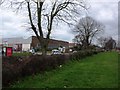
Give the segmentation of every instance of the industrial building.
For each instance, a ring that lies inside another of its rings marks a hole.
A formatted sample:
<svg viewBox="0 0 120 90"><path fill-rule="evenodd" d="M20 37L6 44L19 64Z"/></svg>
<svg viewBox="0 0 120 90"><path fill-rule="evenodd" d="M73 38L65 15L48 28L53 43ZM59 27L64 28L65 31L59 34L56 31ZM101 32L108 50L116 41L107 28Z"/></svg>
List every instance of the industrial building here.
<svg viewBox="0 0 120 90"><path fill-rule="evenodd" d="M2 38L2 44L0 46L5 47L12 47L14 51L30 51L28 50L35 48L33 49L38 48L40 48L40 44L37 38L35 37L37 36L32 36L26 39L22 38L23 37L11 38ZM58 40L50 39L48 46L48 49L60 48L58 47L62 46L66 48L66 49L69 48L69 42Z"/></svg>

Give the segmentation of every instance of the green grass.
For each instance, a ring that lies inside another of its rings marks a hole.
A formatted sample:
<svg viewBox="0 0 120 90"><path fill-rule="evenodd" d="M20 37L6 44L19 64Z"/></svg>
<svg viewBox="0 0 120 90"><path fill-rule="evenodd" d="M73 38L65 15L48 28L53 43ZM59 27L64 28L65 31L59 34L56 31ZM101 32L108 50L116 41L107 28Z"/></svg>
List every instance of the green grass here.
<svg viewBox="0 0 120 90"><path fill-rule="evenodd" d="M103 52L105 53L100 53L96 55L89 57L86 58L81 60L82 61L73 61L69 62L61 67L55 70L47 72L43 74L39 74L32 76L27 77L11 86L11 87L18 88L117 88L118 86L118 54L115 52Z"/></svg>
<svg viewBox="0 0 120 90"><path fill-rule="evenodd" d="M16 53L14 52L12 56L28 56L32 54L28 52L24 52Z"/></svg>

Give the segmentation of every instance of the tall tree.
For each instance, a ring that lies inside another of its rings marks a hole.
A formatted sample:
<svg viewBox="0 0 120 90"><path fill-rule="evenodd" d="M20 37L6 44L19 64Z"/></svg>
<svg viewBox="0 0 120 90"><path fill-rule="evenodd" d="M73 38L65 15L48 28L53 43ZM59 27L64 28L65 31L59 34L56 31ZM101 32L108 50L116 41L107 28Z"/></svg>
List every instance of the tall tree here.
<svg viewBox="0 0 120 90"><path fill-rule="evenodd" d="M101 37L99 38L98 39L98 44L103 48L105 48L105 44L108 40L109 39L105 37Z"/></svg>
<svg viewBox="0 0 120 90"><path fill-rule="evenodd" d="M98 35L102 30L103 32L104 27L105 26L95 20L91 17L87 16L88 17L81 18L79 22L75 27L73 31L74 32L76 33L75 38L77 42L81 44L84 49L86 49L90 46L92 41L94 37Z"/></svg>
<svg viewBox="0 0 120 90"><path fill-rule="evenodd" d="M105 46L106 51L107 50L111 50L116 48L116 41L111 37L106 41Z"/></svg>
<svg viewBox="0 0 120 90"><path fill-rule="evenodd" d="M27 7L28 14L30 22L31 28L35 34L38 39L41 46L43 56L44 54L45 56L48 45L50 37L52 30L53 24L57 24L61 22L59 21L62 21L68 24L69 25L71 25L76 22L77 18L78 17L80 13L81 7L84 8L85 8L85 3L81 0L19 0L21 1L17 0L11 1L12 0L6 0L8 4L8 1L10 2L11 7L16 7L18 12L21 9L26 9L23 7Z"/></svg>

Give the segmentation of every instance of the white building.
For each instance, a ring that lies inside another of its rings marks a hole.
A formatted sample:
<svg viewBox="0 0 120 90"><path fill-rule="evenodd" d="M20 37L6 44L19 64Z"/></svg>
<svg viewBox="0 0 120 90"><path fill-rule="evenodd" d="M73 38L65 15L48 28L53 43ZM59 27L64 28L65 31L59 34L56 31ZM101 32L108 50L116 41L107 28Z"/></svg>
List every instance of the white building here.
<svg viewBox="0 0 120 90"><path fill-rule="evenodd" d="M39 42L37 38L35 37L37 36L32 36L30 37L26 39L25 39L21 37L13 38L3 38L2 40L2 44L0 44L4 47L13 47L13 50L16 51L28 51L33 48L36 49L41 47ZM59 48L59 46L65 47L66 49L69 48L69 42L58 40L56 40L50 39L48 46L49 49Z"/></svg>
<svg viewBox="0 0 120 90"><path fill-rule="evenodd" d="M7 46L8 47L13 47L13 50L18 51L26 51L30 50L31 47L29 46L31 46L32 38L30 37L26 39L22 38L23 37L19 37L17 38L3 38L2 41L3 47Z"/></svg>

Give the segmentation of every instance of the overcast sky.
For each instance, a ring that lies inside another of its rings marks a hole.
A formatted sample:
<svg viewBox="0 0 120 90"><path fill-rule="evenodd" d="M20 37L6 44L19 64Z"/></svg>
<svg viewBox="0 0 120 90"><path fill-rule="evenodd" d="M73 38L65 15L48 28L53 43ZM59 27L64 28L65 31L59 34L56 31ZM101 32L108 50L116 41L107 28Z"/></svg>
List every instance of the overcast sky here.
<svg viewBox="0 0 120 90"><path fill-rule="evenodd" d="M105 30L104 34L101 35L106 36L111 36L115 39L117 40L118 36L118 0L88 0L87 4L91 5L91 6L87 13L88 13L88 15L92 17L105 25ZM26 25L28 21L27 16L19 14L19 13L17 14L13 12L11 11L13 10L7 9L0 7L0 36L4 37L2 38L18 37L22 37L26 38L30 36L35 35L31 32L27 32L26 30L25 23ZM53 32L51 37L59 40L63 40L67 41L72 42L72 40L74 36L70 31L70 28L62 24L61 23L61 27L60 25L57 30L53 30L55 31ZM82 17L81 15L80 17Z"/></svg>

